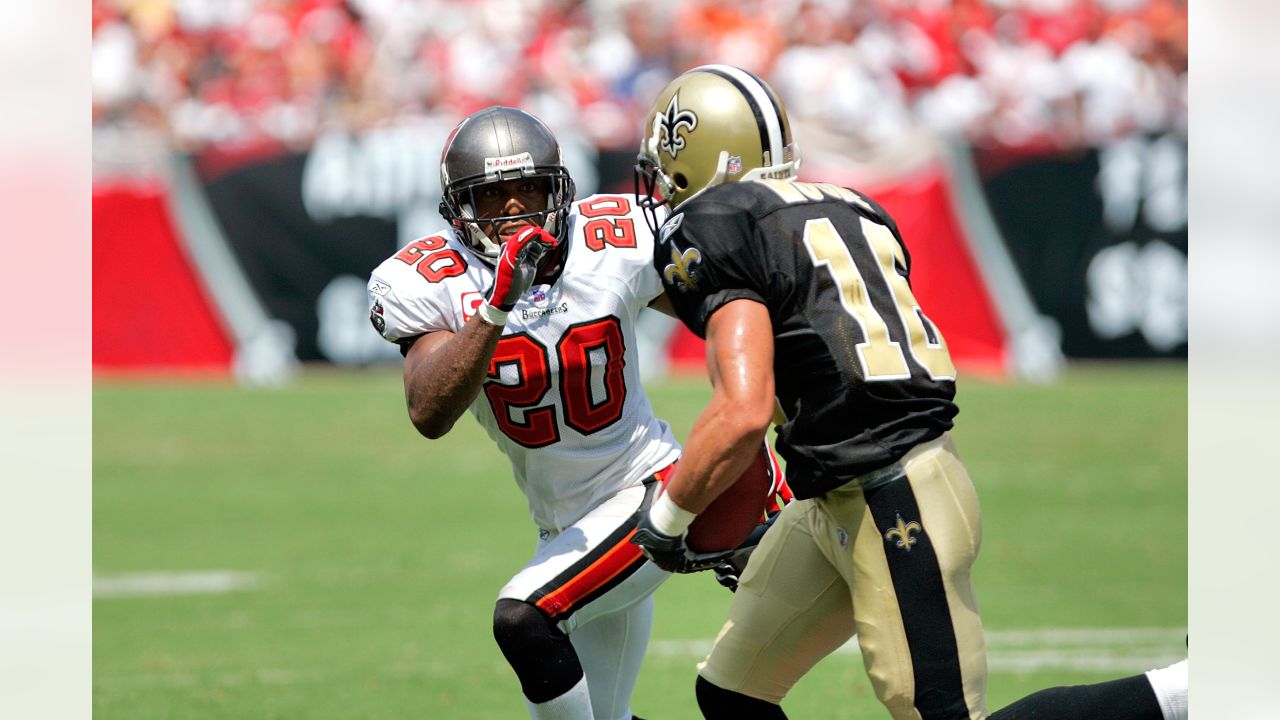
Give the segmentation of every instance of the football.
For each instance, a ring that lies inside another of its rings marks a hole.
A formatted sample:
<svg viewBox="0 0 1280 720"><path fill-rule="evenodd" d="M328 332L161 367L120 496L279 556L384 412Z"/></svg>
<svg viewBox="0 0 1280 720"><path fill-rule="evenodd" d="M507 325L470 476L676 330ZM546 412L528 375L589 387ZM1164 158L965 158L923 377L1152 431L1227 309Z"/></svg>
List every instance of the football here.
<svg viewBox="0 0 1280 720"><path fill-rule="evenodd" d="M764 518L764 512L775 489L775 482L780 472L771 450L764 443L746 471L724 492L696 517L688 529L686 539L687 546L695 552L713 552L735 548L743 542L751 532Z"/></svg>

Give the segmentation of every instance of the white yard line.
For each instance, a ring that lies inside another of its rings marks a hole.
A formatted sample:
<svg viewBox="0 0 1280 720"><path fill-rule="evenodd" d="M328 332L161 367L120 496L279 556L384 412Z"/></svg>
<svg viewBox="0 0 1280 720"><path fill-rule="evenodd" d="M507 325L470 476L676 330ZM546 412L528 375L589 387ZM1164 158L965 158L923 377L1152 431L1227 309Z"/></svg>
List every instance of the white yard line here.
<svg viewBox="0 0 1280 720"><path fill-rule="evenodd" d="M1026 672L1043 670L1084 672L1135 673L1172 664L1186 657L1185 628L1042 628L1023 630L987 631L988 665L991 671ZM651 656L701 658L710 650L711 640L653 640L648 651ZM855 638L837 650L836 655L861 655Z"/></svg>
<svg viewBox="0 0 1280 720"><path fill-rule="evenodd" d="M1024 630L987 631L988 663L990 671L1023 673L1036 671L1094 673L1125 675L1170 665L1186 657L1185 628L1043 628ZM325 673L310 669L266 668L241 672L205 674L190 672L96 675L93 682L98 687L127 688L263 685L290 685L322 681ZM649 644L648 657L699 660L710 650L711 640L654 640ZM252 574L224 572L134 575L111 579L109 587L126 578L152 577L144 593L132 588L127 594L157 594L155 577L185 578L176 585L209 587L218 584L209 580L207 576L232 576L244 583L246 577L257 579ZM415 665L388 669L389 674L401 676L449 676L448 670ZM859 654L856 638L837 650L836 655L846 657ZM224 592L228 590L186 589L181 592ZM102 579L95 579L95 595L102 592L99 585ZM204 576L205 580L192 583L189 576ZM245 589L246 585L240 584L234 589ZM224 582L222 587L237 584Z"/></svg>
<svg viewBox="0 0 1280 720"><path fill-rule="evenodd" d="M251 589L262 583L262 577L256 573L236 571L212 570L213 571L135 573L113 576L95 576L93 580L93 595L97 598L108 598L223 593Z"/></svg>
<svg viewBox="0 0 1280 720"><path fill-rule="evenodd" d="M1072 646L1165 644L1175 642L1185 647L1186 628L1042 628L1036 629L986 631L987 645L994 647L1013 647L1057 645L1068 645Z"/></svg>
<svg viewBox="0 0 1280 720"><path fill-rule="evenodd" d="M323 674L315 671L301 671L285 669L260 669L236 673L229 672L202 674L189 672L155 673L114 675L94 678L93 683L100 687L116 689L211 687L238 687L252 685L294 685L323 680Z"/></svg>

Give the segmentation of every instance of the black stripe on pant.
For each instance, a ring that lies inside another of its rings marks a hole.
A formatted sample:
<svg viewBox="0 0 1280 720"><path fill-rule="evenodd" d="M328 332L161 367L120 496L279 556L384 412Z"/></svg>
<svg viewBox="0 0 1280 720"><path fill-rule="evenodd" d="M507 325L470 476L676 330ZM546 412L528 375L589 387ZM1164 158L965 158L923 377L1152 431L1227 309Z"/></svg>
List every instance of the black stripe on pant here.
<svg viewBox="0 0 1280 720"><path fill-rule="evenodd" d="M543 610L553 620L557 622L565 620L577 610L609 592L637 572L646 563L646 558L638 550L632 560L607 582L581 597L573 598L571 604L561 607L545 607L543 599L554 593L593 565L620 544L628 543L630 534L635 530L642 512L646 512L660 486L657 474L644 481L645 495L640 508L614 530L608 537L580 559L572 564L547 583L538 588L526 600ZM633 548L627 544L626 549Z"/></svg>
<svg viewBox="0 0 1280 720"><path fill-rule="evenodd" d="M923 524L915 496L907 479L903 478L864 492L864 497L883 541L891 577L901 614L912 662L915 685L915 706L925 720L969 720L970 714L965 699L957 643L940 567L927 528ZM921 529L915 530L911 523L916 523Z"/></svg>

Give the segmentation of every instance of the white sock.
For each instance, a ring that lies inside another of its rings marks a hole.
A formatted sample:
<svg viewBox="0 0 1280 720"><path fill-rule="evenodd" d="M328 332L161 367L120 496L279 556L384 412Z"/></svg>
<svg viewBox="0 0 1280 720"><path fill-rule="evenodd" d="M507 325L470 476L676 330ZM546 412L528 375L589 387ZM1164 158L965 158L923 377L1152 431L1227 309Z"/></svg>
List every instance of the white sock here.
<svg viewBox="0 0 1280 720"><path fill-rule="evenodd" d="M593 715L587 682L584 675L575 686L565 693L548 701L535 704L525 699L532 720L593 720Z"/></svg>
<svg viewBox="0 0 1280 720"><path fill-rule="evenodd" d="M1153 688L1165 720L1188 720L1188 661L1184 660L1165 668L1148 671L1145 675Z"/></svg>

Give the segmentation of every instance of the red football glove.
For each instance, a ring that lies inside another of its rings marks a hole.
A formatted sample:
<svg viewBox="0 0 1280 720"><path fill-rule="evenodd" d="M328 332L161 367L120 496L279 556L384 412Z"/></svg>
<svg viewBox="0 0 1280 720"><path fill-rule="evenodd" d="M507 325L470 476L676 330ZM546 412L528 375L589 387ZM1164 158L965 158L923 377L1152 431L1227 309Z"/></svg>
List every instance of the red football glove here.
<svg viewBox="0 0 1280 720"><path fill-rule="evenodd" d="M503 244L502 251L497 261L495 278L486 298L490 306L505 313L510 311L531 285L543 261L557 246L558 240L540 227L530 226L523 229Z"/></svg>

